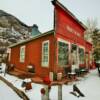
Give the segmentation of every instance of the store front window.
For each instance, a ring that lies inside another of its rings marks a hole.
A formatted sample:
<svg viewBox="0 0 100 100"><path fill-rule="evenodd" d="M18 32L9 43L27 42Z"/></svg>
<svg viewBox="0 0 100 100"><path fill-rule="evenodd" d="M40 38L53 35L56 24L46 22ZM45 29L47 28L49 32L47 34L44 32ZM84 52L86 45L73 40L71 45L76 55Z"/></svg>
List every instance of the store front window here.
<svg viewBox="0 0 100 100"><path fill-rule="evenodd" d="M84 49L83 48L79 48L79 62L80 64L84 64Z"/></svg>
<svg viewBox="0 0 100 100"><path fill-rule="evenodd" d="M68 58L69 52L68 47L68 43L67 43L63 41L58 41L58 65L62 66L66 66L68 63Z"/></svg>
<svg viewBox="0 0 100 100"><path fill-rule="evenodd" d="M48 67L49 65L49 40L45 41L42 43L42 66L44 67Z"/></svg>
<svg viewBox="0 0 100 100"><path fill-rule="evenodd" d="M71 46L71 53L72 59L71 57L72 63L73 65L77 64L78 59L77 55L78 57L77 52L77 45L73 44Z"/></svg>

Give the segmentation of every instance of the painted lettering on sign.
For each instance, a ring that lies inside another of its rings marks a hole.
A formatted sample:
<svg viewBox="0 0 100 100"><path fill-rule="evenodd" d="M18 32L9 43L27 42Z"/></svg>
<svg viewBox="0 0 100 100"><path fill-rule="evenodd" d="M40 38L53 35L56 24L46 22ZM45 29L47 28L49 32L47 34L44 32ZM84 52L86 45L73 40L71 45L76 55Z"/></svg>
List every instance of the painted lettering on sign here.
<svg viewBox="0 0 100 100"><path fill-rule="evenodd" d="M66 27L67 31L70 31L68 32L73 33L80 37L80 33L78 32L68 25Z"/></svg>

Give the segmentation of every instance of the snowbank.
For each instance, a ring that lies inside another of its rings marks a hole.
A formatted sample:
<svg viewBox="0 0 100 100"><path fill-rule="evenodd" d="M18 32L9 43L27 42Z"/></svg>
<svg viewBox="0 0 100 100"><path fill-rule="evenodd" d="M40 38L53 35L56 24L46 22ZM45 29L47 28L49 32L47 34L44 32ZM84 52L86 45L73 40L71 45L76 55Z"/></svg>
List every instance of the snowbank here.
<svg viewBox="0 0 100 100"><path fill-rule="evenodd" d="M100 100L100 78L97 73L97 70L92 70L89 74L82 78L79 79L81 80L76 82L70 83L67 85L63 85L62 88L62 100L93 100L97 99L95 100ZM41 100L41 95L40 91L42 87L43 89L43 85L32 83L32 90L26 91L26 92L23 90L30 99L31 100ZM24 80L22 80L18 78L7 74L5 77L4 76L3 74L0 74L3 77L6 79L19 89L22 89L21 85L23 81ZM76 84L82 92L83 94L84 92L85 97L79 97L79 98L69 93L72 91L73 91L73 84ZM52 86L50 92L50 100L58 100L58 86Z"/></svg>
<svg viewBox="0 0 100 100"><path fill-rule="evenodd" d="M3 82L0 80L0 92L1 90L0 95L0 100L22 100L14 91Z"/></svg>

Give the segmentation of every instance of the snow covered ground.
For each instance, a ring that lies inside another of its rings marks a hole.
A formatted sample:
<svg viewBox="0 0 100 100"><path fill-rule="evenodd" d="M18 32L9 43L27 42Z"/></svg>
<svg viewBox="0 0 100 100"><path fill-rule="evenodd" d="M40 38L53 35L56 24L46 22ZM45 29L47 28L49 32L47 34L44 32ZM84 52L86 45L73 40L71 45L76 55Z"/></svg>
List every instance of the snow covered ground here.
<svg viewBox="0 0 100 100"><path fill-rule="evenodd" d="M3 82L0 80L0 100L22 100L14 91Z"/></svg>
<svg viewBox="0 0 100 100"><path fill-rule="evenodd" d="M71 100L100 100L100 77L98 75L97 70L92 70L86 77L85 75L85 79L84 77L81 81L77 82L76 83L79 88L82 92L83 94L84 92L85 97L80 97L78 98L74 96L69 93L72 89L72 85L65 86L64 84L63 89L63 100L68 100L66 99Z"/></svg>
<svg viewBox="0 0 100 100"><path fill-rule="evenodd" d="M98 73L96 69L95 70L91 70L89 74L82 78L79 79L81 80L76 82L70 83L67 85L63 85L62 90L62 100L100 100L100 76L99 78ZM26 91L26 92L23 90L30 99L31 100L41 100L41 95L40 91L43 86L43 85L32 83L32 90ZM13 83L13 85L20 89L22 89L21 85L23 80L22 80L18 78L7 74L5 77L3 76L5 75L1 74L0 75L3 77L9 81L9 82ZM79 97L79 98L69 93L72 91L73 91L73 84L76 84L81 91L85 96L86 97ZM50 100L58 100L58 86L52 86L51 90L50 91ZM1 92L1 88L0 90ZM14 98L13 100L15 100Z"/></svg>

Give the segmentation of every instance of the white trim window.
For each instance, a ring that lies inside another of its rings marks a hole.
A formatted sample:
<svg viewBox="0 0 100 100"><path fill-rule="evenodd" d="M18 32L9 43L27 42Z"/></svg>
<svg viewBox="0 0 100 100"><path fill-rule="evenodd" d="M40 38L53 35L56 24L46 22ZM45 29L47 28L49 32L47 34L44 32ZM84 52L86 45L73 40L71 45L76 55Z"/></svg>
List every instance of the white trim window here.
<svg viewBox="0 0 100 100"><path fill-rule="evenodd" d="M48 67L49 65L49 40L45 41L42 43L42 66L44 67Z"/></svg>
<svg viewBox="0 0 100 100"><path fill-rule="evenodd" d="M24 62L25 60L25 46L21 46L20 49L20 62Z"/></svg>
<svg viewBox="0 0 100 100"><path fill-rule="evenodd" d="M77 65L78 63L78 46L77 45L72 43L71 46L71 57L72 55L71 59L72 65Z"/></svg>
<svg viewBox="0 0 100 100"><path fill-rule="evenodd" d="M11 48L8 48L7 51L8 57L8 61L12 60L11 59Z"/></svg>
<svg viewBox="0 0 100 100"><path fill-rule="evenodd" d="M85 60L84 49L85 48L79 47L79 62L80 64L84 64Z"/></svg>
<svg viewBox="0 0 100 100"><path fill-rule="evenodd" d="M69 43L64 40L60 39L58 39L58 65L64 67L67 65L68 65L69 57Z"/></svg>

